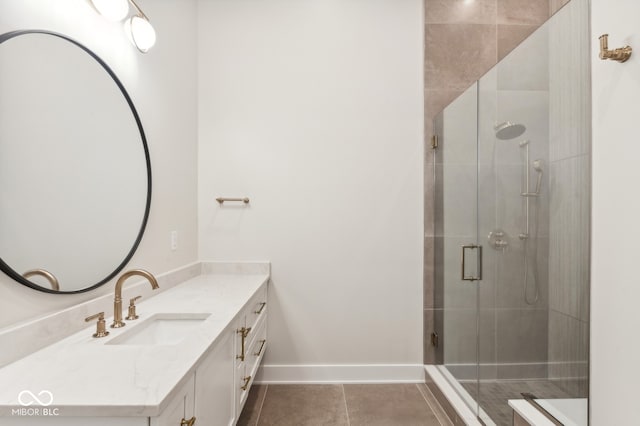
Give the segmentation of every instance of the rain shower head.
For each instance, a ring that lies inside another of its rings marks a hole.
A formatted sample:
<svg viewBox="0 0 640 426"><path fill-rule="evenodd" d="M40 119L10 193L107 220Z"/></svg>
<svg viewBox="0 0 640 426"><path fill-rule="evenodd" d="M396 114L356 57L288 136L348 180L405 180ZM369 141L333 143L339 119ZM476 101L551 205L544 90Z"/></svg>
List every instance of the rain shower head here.
<svg viewBox="0 0 640 426"><path fill-rule="evenodd" d="M494 128L497 138L501 140L510 140L518 137L524 133L526 129L525 125L512 123L508 121L506 121L495 126Z"/></svg>

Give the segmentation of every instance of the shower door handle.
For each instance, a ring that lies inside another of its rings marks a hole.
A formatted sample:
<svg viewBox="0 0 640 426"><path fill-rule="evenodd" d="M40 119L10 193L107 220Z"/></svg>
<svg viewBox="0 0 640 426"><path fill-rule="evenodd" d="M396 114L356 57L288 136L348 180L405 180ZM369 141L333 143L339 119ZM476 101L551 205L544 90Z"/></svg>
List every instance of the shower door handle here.
<svg viewBox="0 0 640 426"><path fill-rule="evenodd" d="M469 245L463 245L462 248L461 276L462 281L477 281L482 280L482 246L471 244ZM472 276L474 275L468 276L466 274L466 250L477 250L477 276Z"/></svg>

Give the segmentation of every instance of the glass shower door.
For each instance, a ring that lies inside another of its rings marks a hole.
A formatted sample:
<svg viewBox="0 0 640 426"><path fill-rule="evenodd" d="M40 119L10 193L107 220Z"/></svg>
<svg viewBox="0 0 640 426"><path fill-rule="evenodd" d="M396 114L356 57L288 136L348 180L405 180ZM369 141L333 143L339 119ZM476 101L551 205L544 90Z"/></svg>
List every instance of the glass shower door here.
<svg viewBox="0 0 640 426"><path fill-rule="evenodd" d="M435 154L435 278L435 305L443 309L436 311L435 327L439 336L438 353L439 363L444 365L443 373L473 411L477 413L478 375L478 296L481 268L477 221L478 213L477 103L478 99L477 84L474 84L438 115L434 123L438 144Z"/></svg>
<svg viewBox="0 0 640 426"><path fill-rule="evenodd" d="M586 418L588 335L589 137L589 96L588 2L581 0L574 0L539 28L478 81L478 133L477 137L478 185L477 227L479 244L484 246L483 278L478 287L478 416L488 425L508 426L512 424L512 410L507 400L529 398L552 406L546 410L558 419L568 418L553 405L569 404ZM560 420L566 424L585 424L586 420Z"/></svg>
<svg viewBox="0 0 640 426"><path fill-rule="evenodd" d="M529 399L532 404L565 424L587 425L589 342L589 271L590 181L589 5L587 0L573 0L442 111L433 124L440 142L434 155L435 231L434 252L436 357L441 372L479 419L486 425L510 426L512 421L511 399Z"/></svg>

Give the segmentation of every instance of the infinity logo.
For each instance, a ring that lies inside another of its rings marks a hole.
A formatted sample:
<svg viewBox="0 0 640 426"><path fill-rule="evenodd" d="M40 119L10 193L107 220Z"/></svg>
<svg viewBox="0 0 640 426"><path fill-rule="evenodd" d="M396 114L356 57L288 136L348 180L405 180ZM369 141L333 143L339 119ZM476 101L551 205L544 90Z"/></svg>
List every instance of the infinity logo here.
<svg viewBox="0 0 640 426"><path fill-rule="evenodd" d="M36 395L30 391L24 390L19 393L18 398L18 402L23 406L30 406L36 403L42 406L50 406L53 402L53 395L50 391L46 390L41 391ZM42 396L46 396L43 399L37 398Z"/></svg>

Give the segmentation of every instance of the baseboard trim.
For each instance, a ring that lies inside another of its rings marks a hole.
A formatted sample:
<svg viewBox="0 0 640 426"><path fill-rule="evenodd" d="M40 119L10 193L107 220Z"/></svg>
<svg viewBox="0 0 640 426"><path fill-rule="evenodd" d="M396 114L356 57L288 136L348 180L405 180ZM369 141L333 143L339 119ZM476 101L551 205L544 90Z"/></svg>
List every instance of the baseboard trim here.
<svg viewBox="0 0 640 426"><path fill-rule="evenodd" d="M420 364L369 364L365 365L262 365L259 369L254 383L267 384L308 384L331 383L425 383L424 365Z"/></svg>

